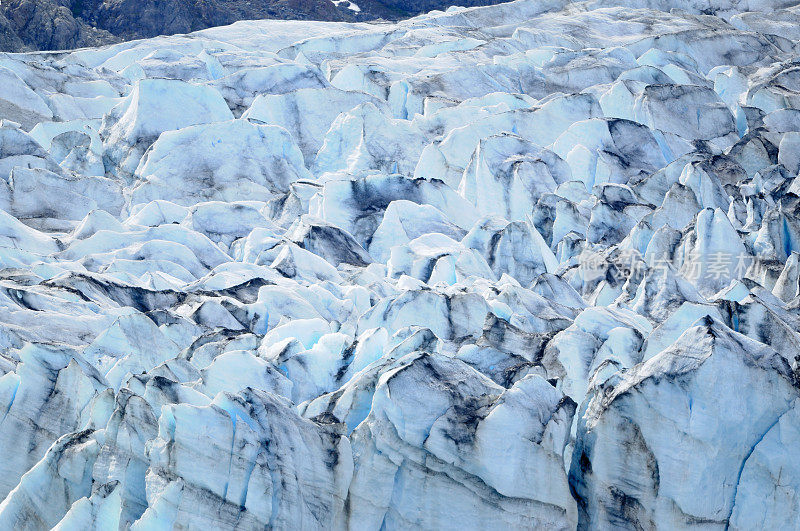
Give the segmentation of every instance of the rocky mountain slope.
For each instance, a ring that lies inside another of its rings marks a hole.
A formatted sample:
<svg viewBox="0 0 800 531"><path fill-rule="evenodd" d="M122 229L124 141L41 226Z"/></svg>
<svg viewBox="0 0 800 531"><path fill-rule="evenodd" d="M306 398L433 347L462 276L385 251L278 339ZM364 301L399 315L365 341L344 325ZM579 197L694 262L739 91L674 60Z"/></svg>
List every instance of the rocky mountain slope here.
<svg viewBox="0 0 800 531"><path fill-rule="evenodd" d="M445 9L454 3L449 0L427 0L422 2L405 0L361 0L357 3L349 0L86 0L4 0L0 5L0 51L59 50L102 45L132 39L187 33L211 27L231 24L237 21L265 19L340 21L398 20L436 9ZM466 7L497 4L502 0L460 0L458 4Z"/></svg>
<svg viewBox="0 0 800 531"><path fill-rule="evenodd" d="M800 7L755 0L592 0L519 0L514 3L436 13L393 24L262 21L66 53L0 54L0 508L1 529L792 529L800 526L800 383Z"/></svg>

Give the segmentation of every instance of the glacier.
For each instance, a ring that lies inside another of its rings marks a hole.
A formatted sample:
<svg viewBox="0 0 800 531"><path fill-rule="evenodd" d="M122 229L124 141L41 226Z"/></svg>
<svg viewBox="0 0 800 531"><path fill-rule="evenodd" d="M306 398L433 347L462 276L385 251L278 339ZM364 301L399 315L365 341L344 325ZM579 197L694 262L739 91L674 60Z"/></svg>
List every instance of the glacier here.
<svg viewBox="0 0 800 531"><path fill-rule="evenodd" d="M192 33L61 52L0 54L0 508L0 529L738 529L800 528L800 146L800 5L791 0L518 0L493 6L436 11L397 23L248 21Z"/></svg>

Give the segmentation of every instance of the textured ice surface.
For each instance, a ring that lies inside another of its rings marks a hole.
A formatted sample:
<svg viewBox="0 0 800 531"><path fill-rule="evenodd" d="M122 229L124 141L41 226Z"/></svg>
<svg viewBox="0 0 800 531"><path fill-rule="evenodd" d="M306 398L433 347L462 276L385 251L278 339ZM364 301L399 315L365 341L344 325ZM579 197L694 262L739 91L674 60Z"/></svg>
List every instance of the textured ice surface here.
<svg viewBox="0 0 800 531"><path fill-rule="evenodd" d="M768 0L517 1L506 5L436 12L396 24L244 22L191 34L57 54L0 55L0 505L0 529L50 529L788 529L800 527L800 114L800 7Z"/></svg>

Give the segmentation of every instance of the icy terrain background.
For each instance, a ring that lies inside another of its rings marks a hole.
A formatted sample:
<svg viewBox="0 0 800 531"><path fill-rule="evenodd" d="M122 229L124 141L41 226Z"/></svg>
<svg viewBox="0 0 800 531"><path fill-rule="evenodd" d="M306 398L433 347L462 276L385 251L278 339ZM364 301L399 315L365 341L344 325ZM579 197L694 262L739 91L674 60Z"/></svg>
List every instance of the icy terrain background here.
<svg viewBox="0 0 800 531"><path fill-rule="evenodd" d="M60 50L110 44L126 40L187 33L244 20L268 19L333 21L338 22L395 21L437 9L445 9L455 4L466 7L498 4L501 0L382 0L308 0L1 0L0 5L0 51Z"/></svg>
<svg viewBox="0 0 800 531"><path fill-rule="evenodd" d="M542 528L551 529L791 529L800 525L800 390L797 376L800 347L800 9L772 1L599 1L521 0L509 4L426 15L394 25L264 21L62 54L0 55L0 500L1 529L477 529Z"/></svg>

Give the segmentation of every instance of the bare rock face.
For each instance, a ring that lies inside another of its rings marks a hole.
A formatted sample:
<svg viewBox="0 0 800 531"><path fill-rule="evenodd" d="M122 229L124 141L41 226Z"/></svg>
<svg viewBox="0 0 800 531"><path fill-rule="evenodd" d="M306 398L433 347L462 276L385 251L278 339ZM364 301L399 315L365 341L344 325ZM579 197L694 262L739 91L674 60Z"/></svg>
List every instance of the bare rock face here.
<svg viewBox="0 0 800 531"><path fill-rule="evenodd" d="M0 9L24 47L43 50L58 50L89 46L96 46L117 41L110 33L93 27L74 15L70 5L46 0L12 0L4 3ZM21 45L12 41L0 48L6 51L19 51L23 49Z"/></svg>
<svg viewBox="0 0 800 531"><path fill-rule="evenodd" d="M340 11L330 0L287 0L251 2L242 0L208 2L197 0L184 1L180 0L147 0L143 2L130 0L103 1L93 10L84 10L82 15L96 25L124 39L151 37L166 34L188 33L210 27L230 24L238 20L273 18L280 19L349 20L348 14Z"/></svg>
<svg viewBox="0 0 800 531"><path fill-rule="evenodd" d="M0 12L0 50L12 52L17 52L26 50L26 47L16 32L14 26L6 17L4 13Z"/></svg>
<svg viewBox="0 0 800 531"><path fill-rule="evenodd" d="M43 49L59 49L75 47L80 35L80 25L72 15L71 11L65 6L49 2L37 2L30 0L22 0L17 2L11 2L5 9L11 21L18 30L21 39Z"/></svg>

